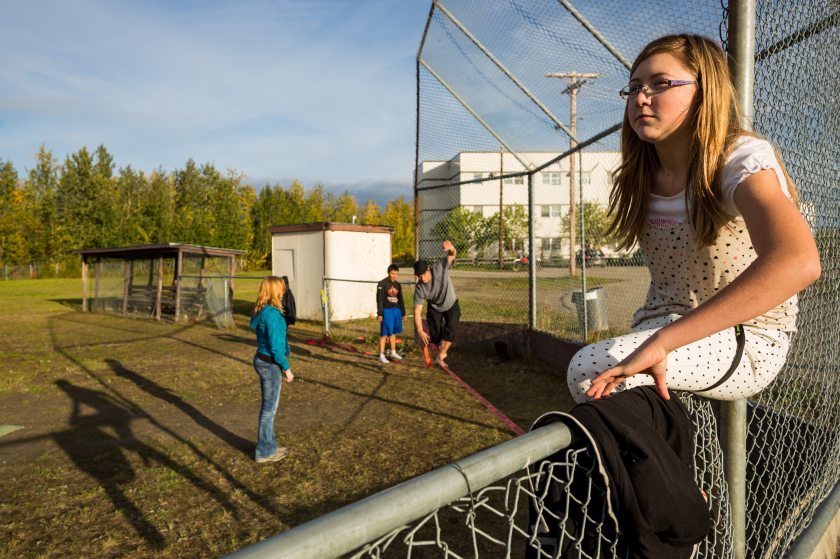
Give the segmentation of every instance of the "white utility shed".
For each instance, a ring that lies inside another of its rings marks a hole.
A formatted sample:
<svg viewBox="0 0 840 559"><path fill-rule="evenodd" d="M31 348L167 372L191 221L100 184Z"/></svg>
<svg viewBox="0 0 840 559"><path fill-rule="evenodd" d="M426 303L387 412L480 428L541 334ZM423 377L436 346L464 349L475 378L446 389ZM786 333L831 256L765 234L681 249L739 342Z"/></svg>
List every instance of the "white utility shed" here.
<svg viewBox="0 0 840 559"><path fill-rule="evenodd" d="M387 268L391 262L391 238L392 228L384 226L371 226L342 223L319 222L301 224L274 226L269 228L272 238L272 275L287 276L296 301L297 317L308 320L324 320L320 293L325 284L328 291L330 320L347 320L370 317L376 314L376 283L387 276Z"/></svg>

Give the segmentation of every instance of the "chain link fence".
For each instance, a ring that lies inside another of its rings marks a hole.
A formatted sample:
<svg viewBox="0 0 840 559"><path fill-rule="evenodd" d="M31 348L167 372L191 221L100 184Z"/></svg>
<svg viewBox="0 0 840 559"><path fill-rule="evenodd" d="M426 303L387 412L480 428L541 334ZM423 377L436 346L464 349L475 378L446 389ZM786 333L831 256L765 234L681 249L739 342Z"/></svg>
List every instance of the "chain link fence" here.
<svg viewBox="0 0 840 559"><path fill-rule="evenodd" d="M615 94L626 82L631 59L650 40L673 31L719 36L726 46L728 5L709 0L666 3L596 1L567 2L448 0L434 2L418 56L417 248L420 258L438 258L442 240L450 239L460 251L453 277L465 321L514 323L580 342L627 332L632 312L642 303L650 278L636 250L618 250L606 231L610 174L618 162L618 127L625 104ZM777 145L799 192L801 208L816 237L823 264L823 278L801 295L799 320L787 366L770 387L747 404L746 477L745 537L734 532L716 413L708 400L683 394L699 432L695 453L698 484L708 493L715 528L700 548L697 557L783 557L809 524L819 504L837 484L840 464L840 389L835 381L839 337L834 311L838 302L838 177L840 173L840 72L834 61L840 57L840 5L806 0L795 5L759 1L756 7L754 127ZM536 524L528 525L523 513L527 500L540 507L527 473L469 490L466 496L369 539L352 557L428 556L523 556L530 547L532 556L620 557L620 537L610 535L603 516L592 519L585 513L577 519L590 525L603 545L585 551L581 532L561 530L568 554L545 550ZM603 498L582 455L569 451L562 460L543 462L538 470L568 491L576 474L586 478L586 501L569 495L569 503L596 511ZM351 335L378 331L374 318L332 326Z"/></svg>
<svg viewBox="0 0 840 559"><path fill-rule="evenodd" d="M458 266L462 309L476 299L476 308L463 319L490 322L513 320L578 343L626 332L632 312L641 304L650 279L635 250L619 251L605 232L610 173L618 162L618 125L625 105L615 94L626 82L630 60L652 39L674 31L718 36L726 46L728 6L712 0L668 3L570 1L544 2L513 0L488 4L465 0L435 1L418 56L418 127L417 196L419 201L418 248L422 257L437 257L441 240L448 237L461 251ZM831 314L838 301L838 177L840 173L840 72L835 62L840 56L840 6L835 2L802 2L758 1L755 13L754 128L777 145L798 190L802 210L817 240L823 265L823 278L801 295L799 323L786 368L770 388L749 402L747 424L746 554L751 557L781 557L808 525L820 501L837 485L840 450L838 388L832 378L838 356L838 326ZM504 310L477 301L497 285L501 296L493 298ZM534 278L517 269L525 257L534 260ZM726 556L724 548L706 551L708 557ZM474 281L481 286L476 292L465 286ZM597 304L588 305L592 291Z"/></svg>
<svg viewBox="0 0 840 559"><path fill-rule="evenodd" d="M185 254L182 261L182 274L176 278L175 259L163 259L160 264L157 259L117 259L101 258L93 266L93 284L91 308L94 312L107 312L144 317L156 317L159 280L162 287L160 295L161 315L176 316L176 286L180 285L180 299L179 318L194 322L210 320L219 328L229 328L234 326L231 293L232 279L229 274L229 259Z"/></svg>
<svg viewBox="0 0 840 559"><path fill-rule="evenodd" d="M823 271L821 279L801 295L797 329L786 367L773 384L755 398L749 417L747 511L748 530L747 549L756 550L755 557L780 557L810 522L818 505L837 483L840 472L840 392L836 380L840 349L836 310L840 296L840 194L840 67L840 5L836 2L804 0L792 5L787 2L758 0L756 7L755 37L754 129L776 144L798 191L801 210L812 229L820 252Z"/></svg>
<svg viewBox="0 0 840 559"><path fill-rule="evenodd" d="M0 263L0 279L7 281L31 279L71 277L78 277L79 273L78 262L76 258L66 260L51 262L35 261L24 264L18 264Z"/></svg>
<svg viewBox="0 0 840 559"><path fill-rule="evenodd" d="M636 249L617 250L615 240L606 235L610 175L619 162L618 129L625 105L616 92L626 84L630 58L652 38L676 30L717 35L722 15L721 6L711 2L650 3L568 2L495 2L488 5L466 0L436 2L425 32L418 63L418 152L417 195L419 202L418 247L421 257L436 257L442 239L449 238L459 249L459 270L476 272L499 286L506 286L506 298L466 319L493 322L518 315L521 324L529 321L528 277L521 271L518 281L514 270L530 258L536 262L535 300L531 327L573 340L588 340L627 332L633 311L643 302L650 278ZM597 292L598 306L586 304L589 288L604 287ZM459 299L468 306L472 292L464 289Z"/></svg>

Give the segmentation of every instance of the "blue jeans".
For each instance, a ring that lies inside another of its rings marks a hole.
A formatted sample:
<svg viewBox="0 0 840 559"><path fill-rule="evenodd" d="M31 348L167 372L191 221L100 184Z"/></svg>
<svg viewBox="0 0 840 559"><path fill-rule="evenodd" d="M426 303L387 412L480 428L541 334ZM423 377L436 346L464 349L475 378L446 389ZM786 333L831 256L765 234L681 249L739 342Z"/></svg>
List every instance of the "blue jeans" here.
<svg viewBox="0 0 840 559"><path fill-rule="evenodd" d="M278 408L283 374L280 366L262 360L255 356L253 360L254 369L260 378L261 394L261 401L255 458L263 458L272 455L277 449L274 427L274 419Z"/></svg>

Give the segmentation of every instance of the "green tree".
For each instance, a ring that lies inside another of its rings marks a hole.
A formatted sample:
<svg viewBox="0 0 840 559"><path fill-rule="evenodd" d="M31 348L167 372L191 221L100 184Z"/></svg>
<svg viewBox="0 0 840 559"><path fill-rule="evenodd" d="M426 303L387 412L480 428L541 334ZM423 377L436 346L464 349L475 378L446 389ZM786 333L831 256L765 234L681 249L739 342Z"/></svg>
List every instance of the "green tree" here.
<svg viewBox="0 0 840 559"><path fill-rule="evenodd" d="M592 202L584 202L582 211L579 204L577 215L579 216L583 215L585 242L588 247L595 248L599 248L614 244L617 240L614 235L608 235L607 232L612 221L606 206ZM570 221L570 216L566 213L561 222L561 228L562 236L568 239L569 235ZM579 232L580 223L574 224ZM580 234L576 236L580 241Z"/></svg>
<svg viewBox="0 0 840 559"><path fill-rule="evenodd" d="M122 246L145 243L147 235L142 226L143 216L143 202L148 194L148 181L142 172L137 172L129 165L119 171L119 175L114 182L114 190L115 198L112 202L114 209L114 221L112 225L113 233L113 245Z"/></svg>
<svg viewBox="0 0 840 559"><path fill-rule="evenodd" d="M200 168L189 158L183 170L179 170L174 173L176 200L176 205L173 242L192 243L202 245L211 244L213 236L212 229L210 192L212 183L217 179L218 173L212 165L206 164Z"/></svg>
<svg viewBox="0 0 840 559"><path fill-rule="evenodd" d="M0 159L0 262L6 263L23 264L27 258L27 249L23 223L25 211L24 194L22 190L18 189L18 174L11 162L4 163Z"/></svg>
<svg viewBox="0 0 840 559"><path fill-rule="evenodd" d="M509 250L517 250L525 247L528 236L528 216L523 206L506 206L503 211L503 223L504 227L503 234L503 238L504 246Z"/></svg>
<svg viewBox="0 0 840 559"><path fill-rule="evenodd" d="M76 248L91 248L95 246L94 240L97 235L96 228L97 199L93 177L94 160L85 146L67 157L59 174L56 195L56 205L58 221L66 234L62 239L66 244L58 249L62 252L67 252Z"/></svg>
<svg viewBox="0 0 840 559"><path fill-rule="evenodd" d="M287 192L287 194L284 223L289 224L303 223L306 222L306 196L304 186L298 181L294 179Z"/></svg>
<svg viewBox="0 0 840 559"><path fill-rule="evenodd" d="M45 261L51 263L57 263L65 258L62 252L62 247L71 245L71 241L63 225L59 222L57 210L57 192L59 177L59 166L51 152L41 145L36 156L36 166L29 173L24 185L27 212L33 221L27 229L29 259L35 261Z"/></svg>
<svg viewBox="0 0 840 559"><path fill-rule="evenodd" d="M239 249L247 249L251 238L251 231L249 225L249 216L253 202L253 190L241 184L241 176L230 173L226 176L217 178L212 186L211 198L212 202L213 234L213 242L215 246Z"/></svg>
<svg viewBox="0 0 840 559"><path fill-rule="evenodd" d="M324 187L320 184L318 184L311 189L306 201L306 209L305 222L322 222L326 220L325 215Z"/></svg>
<svg viewBox="0 0 840 559"><path fill-rule="evenodd" d="M272 187L267 183L259 192L251 209L251 221L252 241L248 253L248 260L261 268L267 261L270 255L271 245L270 233L268 228L271 226L271 198L274 193Z"/></svg>
<svg viewBox="0 0 840 559"><path fill-rule="evenodd" d="M351 223L354 217L358 218L360 213L360 209L355 197L346 192L337 198L329 196L330 203L328 202L330 221L347 223Z"/></svg>
<svg viewBox="0 0 840 559"><path fill-rule="evenodd" d="M143 244L156 244L174 242L175 238L175 213L177 196L173 178L161 169L156 169L147 179L145 194L142 199L141 206L139 210L140 216L137 227L139 241Z"/></svg>
<svg viewBox="0 0 840 559"><path fill-rule="evenodd" d="M377 225L381 224L381 213L378 205L373 199L368 199L361 211L360 223L367 225Z"/></svg>
<svg viewBox="0 0 840 559"><path fill-rule="evenodd" d="M392 240L392 259L397 260L413 260L414 254L414 208L413 203L408 203L402 196L387 203L381 215L381 224L393 227Z"/></svg>
<svg viewBox="0 0 840 559"><path fill-rule="evenodd" d="M449 239L459 252L460 257L465 259L477 257L482 247L483 240L486 236L486 222L480 213L471 211L459 206L450 211L445 218L433 227L431 233L434 238L440 241Z"/></svg>
<svg viewBox="0 0 840 559"><path fill-rule="evenodd" d="M107 247L117 246L124 241L120 237L124 230L117 225L122 222L124 217L130 222L130 216L124 216L120 213L117 181L113 175L114 165L113 158L104 145L99 145L93 154L93 166L91 178L92 187L90 193L94 199L89 216L89 246Z"/></svg>

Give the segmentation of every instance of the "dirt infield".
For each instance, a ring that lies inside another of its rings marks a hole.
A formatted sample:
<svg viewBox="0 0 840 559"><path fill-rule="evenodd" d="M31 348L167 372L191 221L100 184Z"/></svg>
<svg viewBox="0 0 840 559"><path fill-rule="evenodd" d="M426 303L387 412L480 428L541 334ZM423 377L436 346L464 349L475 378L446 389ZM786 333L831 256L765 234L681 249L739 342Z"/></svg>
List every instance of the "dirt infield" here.
<svg viewBox="0 0 840 559"><path fill-rule="evenodd" d="M426 369L421 352L409 346L405 365L382 365L370 357L332 346L309 345L306 341L320 338L320 324L302 324L289 330L296 381L283 387L278 422L280 443L290 448L289 457L281 463L257 466L252 460L260 388L250 364L255 345L242 314L236 315L237 329L224 332L205 325L176 324L78 312L78 280L0 282L0 353L3 357L0 381L0 425L24 426L0 439L0 557L205 557L222 555L419 474L512 437L510 429L440 369ZM452 352L449 367L512 420L525 428L543 411L571 407L561 376L543 366L518 360L498 365L492 356L460 350ZM240 299L236 308L248 308L248 299Z"/></svg>

